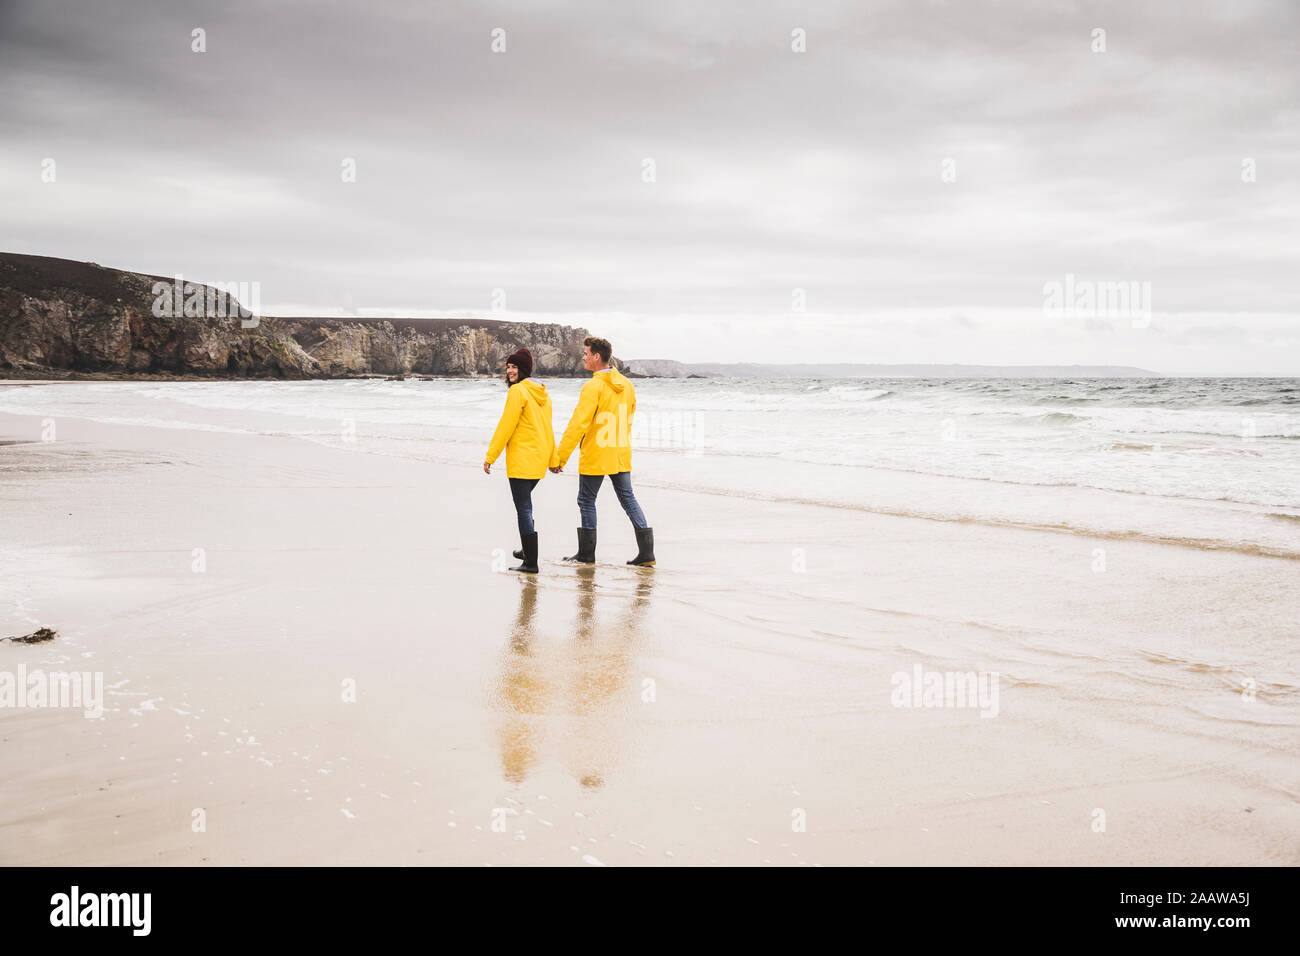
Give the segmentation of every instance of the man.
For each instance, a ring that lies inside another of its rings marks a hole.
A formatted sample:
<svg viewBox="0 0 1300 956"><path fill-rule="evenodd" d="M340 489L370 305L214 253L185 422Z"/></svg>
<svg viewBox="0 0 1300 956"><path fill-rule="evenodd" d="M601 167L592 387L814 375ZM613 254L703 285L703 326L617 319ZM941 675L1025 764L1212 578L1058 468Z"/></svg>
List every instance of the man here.
<svg viewBox="0 0 1300 956"><path fill-rule="evenodd" d="M649 527L632 490L630 428L636 405L634 386L619 372L609 365L613 349L607 339L590 337L584 340L584 366L594 374L581 390L577 406L551 461L550 472L559 473L576 446L581 445L578 502L581 526L577 530L579 551L565 560L594 564L596 539L596 498L605 477L609 477L621 505L634 526L639 554L627 564L643 566L654 566L653 529Z"/></svg>

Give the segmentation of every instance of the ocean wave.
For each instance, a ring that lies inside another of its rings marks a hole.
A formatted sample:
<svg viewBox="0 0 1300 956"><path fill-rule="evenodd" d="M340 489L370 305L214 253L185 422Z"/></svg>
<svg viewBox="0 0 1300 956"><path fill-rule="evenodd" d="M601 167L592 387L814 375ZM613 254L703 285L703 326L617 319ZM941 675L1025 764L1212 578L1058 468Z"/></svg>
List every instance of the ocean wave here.
<svg viewBox="0 0 1300 956"><path fill-rule="evenodd" d="M875 400L897 394L891 389L872 388L858 385L836 385L825 390L830 394L849 396L856 399Z"/></svg>
<svg viewBox="0 0 1300 956"><path fill-rule="evenodd" d="M736 490L652 480L646 484L698 493L795 504L804 504L864 513L948 523L1055 533L1098 539L1167 545L1202 551L1235 553L1263 557L1300 561L1300 548L1221 538L1187 536L1137 529L1117 530L1063 522L970 514L946 513L903 507L890 507L809 496Z"/></svg>
<svg viewBox="0 0 1300 956"><path fill-rule="evenodd" d="M1047 424L1060 425L1067 425L1088 420L1083 417L1067 412L1052 412L1031 417L1033 421Z"/></svg>
<svg viewBox="0 0 1300 956"><path fill-rule="evenodd" d="M1284 513L1297 506L1293 475L1300 472L1300 417L1281 402L1300 394L1296 381L1166 380L1160 382L842 379L821 381L665 380L637 382L639 406L632 434L637 455L703 454L740 487L751 473L789 462L792 487L854 481L853 472L828 473L819 469L861 469L862 482L871 483L891 472L1026 488L1077 488L1179 501L1227 502ZM506 391L496 379L387 382L369 379L305 382L67 383L51 389L6 389L2 410L19 415L84 418L168 428L328 437L342 418L351 421L364 440L390 438L411 448L464 442L466 447L485 444L499 416ZM577 379L554 381L557 432L562 430L581 383ZM1272 520L1273 534L1285 538L1285 515ZM656 447L665 434L679 438L680 448Z"/></svg>

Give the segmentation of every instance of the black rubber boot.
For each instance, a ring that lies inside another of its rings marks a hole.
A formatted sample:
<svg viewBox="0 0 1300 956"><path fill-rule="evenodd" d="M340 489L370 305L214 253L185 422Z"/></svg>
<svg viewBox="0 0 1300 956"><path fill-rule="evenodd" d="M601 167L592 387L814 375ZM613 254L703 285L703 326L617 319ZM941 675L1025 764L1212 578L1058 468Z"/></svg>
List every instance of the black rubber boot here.
<svg viewBox="0 0 1300 956"><path fill-rule="evenodd" d="M516 555L521 557L522 562L519 566L510 568L509 570L536 574L539 570L537 562L538 554L538 534L534 532L521 537L522 547L522 555L516 551Z"/></svg>
<svg viewBox="0 0 1300 956"><path fill-rule="evenodd" d="M577 528L578 548L577 554L564 558L564 560L581 563L595 563L596 529L589 529Z"/></svg>
<svg viewBox="0 0 1300 956"><path fill-rule="evenodd" d="M634 528L639 552L635 558L627 562L629 565L646 566L651 566L655 565L653 528Z"/></svg>

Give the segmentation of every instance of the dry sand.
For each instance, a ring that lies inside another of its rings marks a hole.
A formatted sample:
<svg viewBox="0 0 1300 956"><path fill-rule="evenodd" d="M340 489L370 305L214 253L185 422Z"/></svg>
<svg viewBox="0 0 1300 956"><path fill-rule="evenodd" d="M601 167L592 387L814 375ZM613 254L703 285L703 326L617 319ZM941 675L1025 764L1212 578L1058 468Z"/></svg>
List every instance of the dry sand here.
<svg viewBox="0 0 1300 956"><path fill-rule="evenodd" d="M105 716L93 721L74 709L0 709L0 862L8 864L776 864L1293 864L1300 861L1300 778L1294 696L1251 651L1252 638L1278 627L1277 600L1294 601L1295 561L951 523L642 487L638 493L657 534L658 568L630 569L634 536L608 488L602 493L599 566L577 569L557 561L575 547L574 476L548 476L535 493L543 566L535 580L500 570L517 542L504 475L332 449L293 439L58 421L58 441L42 442L40 418L1 415L0 479L0 635L19 635L46 624L61 635L48 645L0 644L0 667L102 671L107 688ZM997 716L972 708L892 706L892 674L926 669L1000 672ZM1198 665L1197 634L1240 635L1240 660ZM1241 675L1261 674L1259 700L1242 700ZM1094 548L1105 547L1107 572L1092 570Z"/></svg>

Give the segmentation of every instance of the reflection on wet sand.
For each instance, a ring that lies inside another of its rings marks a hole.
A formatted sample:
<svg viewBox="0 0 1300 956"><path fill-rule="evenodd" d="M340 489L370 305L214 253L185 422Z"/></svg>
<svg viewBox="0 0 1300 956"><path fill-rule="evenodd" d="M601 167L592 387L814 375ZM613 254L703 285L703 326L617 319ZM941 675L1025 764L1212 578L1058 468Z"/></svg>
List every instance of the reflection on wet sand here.
<svg viewBox="0 0 1300 956"><path fill-rule="evenodd" d="M531 647L533 620L536 611L537 593L536 581L527 575L521 581L518 611L512 627L499 681L500 699L504 704L507 717L498 732L505 778L512 783L522 782L535 762L543 731L542 722L534 716L544 714L544 703L548 691L538 668L532 666Z"/></svg>
<svg viewBox="0 0 1300 956"><path fill-rule="evenodd" d="M634 656L641 638L641 627L654 585L654 573L648 569L637 574L633 594L620 593L621 579L598 586L596 567L575 568L576 617L571 629L549 634L535 625L539 592L545 588L552 600L570 592L540 585L534 580L521 581L519 606L502 659L496 699L503 718L498 733L504 777L513 784L523 782L539 762L544 741L550 735L561 744L561 759L575 779L591 790L603 785L619 759L631 715L640 707L640 688L632 683Z"/></svg>

